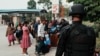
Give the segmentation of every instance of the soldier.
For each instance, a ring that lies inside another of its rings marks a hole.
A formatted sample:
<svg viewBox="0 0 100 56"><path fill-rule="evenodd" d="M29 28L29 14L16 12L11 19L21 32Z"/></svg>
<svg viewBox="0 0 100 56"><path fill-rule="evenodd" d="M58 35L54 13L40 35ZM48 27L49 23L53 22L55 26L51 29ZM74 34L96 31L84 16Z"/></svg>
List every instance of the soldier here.
<svg viewBox="0 0 100 56"><path fill-rule="evenodd" d="M90 27L88 27L82 24L82 21L86 14L84 8L84 6L80 4L76 4L71 7L71 11L69 15L72 16L72 22L74 22L70 25L66 26L63 28L61 34L60 32L60 37L57 48L56 55L54 56L62 56L64 52L64 56L94 56L96 41L96 39L94 30Z"/></svg>

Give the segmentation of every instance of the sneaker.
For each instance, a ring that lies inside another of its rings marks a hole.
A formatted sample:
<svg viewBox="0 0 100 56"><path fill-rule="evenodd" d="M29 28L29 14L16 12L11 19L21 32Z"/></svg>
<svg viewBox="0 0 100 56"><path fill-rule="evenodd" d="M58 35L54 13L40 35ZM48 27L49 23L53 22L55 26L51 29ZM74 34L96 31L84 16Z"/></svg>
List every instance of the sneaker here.
<svg viewBox="0 0 100 56"><path fill-rule="evenodd" d="M25 56L30 56L27 54L22 54Z"/></svg>
<svg viewBox="0 0 100 56"><path fill-rule="evenodd" d="M10 46L11 46L11 44L7 45Z"/></svg>
<svg viewBox="0 0 100 56"><path fill-rule="evenodd" d="M40 54L35 55L38 56L40 56Z"/></svg>
<svg viewBox="0 0 100 56"><path fill-rule="evenodd" d="M45 53L40 53L40 55L45 55Z"/></svg>
<svg viewBox="0 0 100 56"><path fill-rule="evenodd" d="M30 56L28 54L25 56Z"/></svg>
<svg viewBox="0 0 100 56"><path fill-rule="evenodd" d="M26 54L22 54L25 56L26 56Z"/></svg>
<svg viewBox="0 0 100 56"><path fill-rule="evenodd" d="M38 54L38 52L33 53L36 54Z"/></svg>

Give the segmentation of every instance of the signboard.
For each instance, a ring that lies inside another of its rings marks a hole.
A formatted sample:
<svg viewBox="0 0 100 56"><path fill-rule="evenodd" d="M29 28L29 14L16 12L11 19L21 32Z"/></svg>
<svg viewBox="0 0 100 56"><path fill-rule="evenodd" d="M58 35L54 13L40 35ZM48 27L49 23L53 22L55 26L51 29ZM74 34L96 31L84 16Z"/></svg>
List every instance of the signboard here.
<svg viewBox="0 0 100 56"><path fill-rule="evenodd" d="M52 13L55 14L59 13L59 5L57 4L53 4L52 7Z"/></svg>

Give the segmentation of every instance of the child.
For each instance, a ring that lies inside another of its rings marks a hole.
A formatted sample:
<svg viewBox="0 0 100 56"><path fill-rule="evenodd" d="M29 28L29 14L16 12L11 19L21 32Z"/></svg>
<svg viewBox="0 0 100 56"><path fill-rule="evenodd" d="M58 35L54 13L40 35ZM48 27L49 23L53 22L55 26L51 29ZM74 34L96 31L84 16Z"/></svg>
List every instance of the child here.
<svg viewBox="0 0 100 56"><path fill-rule="evenodd" d="M15 44L14 39L15 41L14 34L14 30L15 32L14 28L10 22L8 25L8 27L6 33L6 37L8 37L9 46L11 46L11 42L13 42L13 46Z"/></svg>
<svg viewBox="0 0 100 56"><path fill-rule="evenodd" d="M45 39L44 43L45 45L49 45L50 46L51 45L49 35L46 31L45 35Z"/></svg>
<svg viewBox="0 0 100 56"><path fill-rule="evenodd" d="M42 52L43 54L44 52L44 54L49 52L51 44L50 37L49 39L49 35L46 31L45 36L44 44L45 44L43 49Z"/></svg>
<svg viewBox="0 0 100 56"><path fill-rule="evenodd" d="M19 45L20 43L21 38L22 40L22 35L23 31L22 33L22 27L20 22L17 27L16 33L16 37L18 41Z"/></svg>

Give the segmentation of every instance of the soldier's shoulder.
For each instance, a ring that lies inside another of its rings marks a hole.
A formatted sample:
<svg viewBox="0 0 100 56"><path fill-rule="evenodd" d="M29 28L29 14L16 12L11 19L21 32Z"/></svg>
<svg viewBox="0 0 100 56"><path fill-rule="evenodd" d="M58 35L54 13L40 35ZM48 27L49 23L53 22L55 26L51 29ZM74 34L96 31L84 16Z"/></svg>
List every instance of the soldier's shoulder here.
<svg viewBox="0 0 100 56"><path fill-rule="evenodd" d="M61 30L61 32L64 32L70 29L71 27L71 25L66 25L68 26L64 26Z"/></svg>
<svg viewBox="0 0 100 56"><path fill-rule="evenodd" d="M88 29L94 32L94 28L90 27L88 27Z"/></svg>
<svg viewBox="0 0 100 56"><path fill-rule="evenodd" d="M64 26L62 29L62 30L65 29L65 30L70 28L72 26L70 25L66 25L68 26Z"/></svg>
<svg viewBox="0 0 100 56"><path fill-rule="evenodd" d="M95 33L94 28L90 27L91 26L86 26L88 31L93 32L91 33Z"/></svg>
<svg viewBox="0 0 100 56"><path fill-rule="evenodd" d="M88 29L93 30L93 28L89 26L82 24L82 26Z"/></svg>

